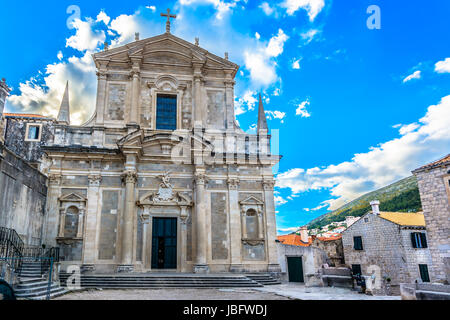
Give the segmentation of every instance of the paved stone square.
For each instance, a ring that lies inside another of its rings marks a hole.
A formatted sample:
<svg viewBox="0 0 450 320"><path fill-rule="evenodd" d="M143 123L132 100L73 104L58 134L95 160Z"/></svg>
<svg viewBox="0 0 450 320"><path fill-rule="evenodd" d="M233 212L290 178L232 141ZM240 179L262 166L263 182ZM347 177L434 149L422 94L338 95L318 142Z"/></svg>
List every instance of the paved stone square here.
<svg viewBox="0 0 450 320"><path fill-rule="evenodd" d="M312 287L308 288L303 285L290 283L259 288L245 289L241 288L235 289L149 289L107 290L100 290L94 289L71 293L57 298L54 300L401 300L400 296L372 296L364 295L348 289L325 287L327 288Z"/></svg>

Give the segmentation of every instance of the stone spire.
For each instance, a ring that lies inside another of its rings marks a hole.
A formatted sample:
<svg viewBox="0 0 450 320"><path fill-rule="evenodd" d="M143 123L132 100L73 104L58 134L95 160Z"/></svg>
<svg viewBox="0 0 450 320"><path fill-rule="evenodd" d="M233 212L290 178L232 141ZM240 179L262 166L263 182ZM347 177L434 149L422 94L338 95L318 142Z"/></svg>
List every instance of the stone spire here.
<svg viewBox="0 0 450 320"><path fill-rule="evenodd" d="M6 80L3 78L0 82L0 121L6 101L7 96L8 98L9 93L11 90L6 83Z"/></svg>
<svg viewBox="0 0 450 320"><path fill-rule="evenodd" d="M69 84L67 80L65 91L64 94L62 101L57 119L58 124L59 123L64 123L68 125L70 124L70 113L69 94Z"/></svg>
<svg viewBox="0 0 450 320"><path fill-rule="evenodd" d="M264 106L262 100L261 94L259 94L259 99L258 118L258 123L257 128L258 134L267 134L268 130L267 120L265 115Z"/></svg>

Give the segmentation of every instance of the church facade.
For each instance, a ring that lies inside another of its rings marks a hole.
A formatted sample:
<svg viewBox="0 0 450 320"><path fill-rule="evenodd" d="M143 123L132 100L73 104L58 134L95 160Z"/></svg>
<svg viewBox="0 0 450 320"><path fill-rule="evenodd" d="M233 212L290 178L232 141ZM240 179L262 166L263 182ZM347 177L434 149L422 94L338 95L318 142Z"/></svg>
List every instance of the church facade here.
<svg viewBox="0 0 450 320"><path fill-rule="evenodd" d="M234 79L239 67L227 59L219 57L194 44L172 35L169 27L166 33L150 38L133 42L121 47L108 49L93 55L97 70L98 82L96 108L92 117L82 126L70 126L69 90L66 89L58 118L54 126L54 139L43 147L47 157L49 182L43 244L60 247L63 269L70 265L78 265L86 272L106 273L121 272L182 272L186 273L247 272L279 272L277 253L273 166L280 161L280 156L270 154L270 139L261 98L257 134L247 135L235 122L234 105Z"/></svg>

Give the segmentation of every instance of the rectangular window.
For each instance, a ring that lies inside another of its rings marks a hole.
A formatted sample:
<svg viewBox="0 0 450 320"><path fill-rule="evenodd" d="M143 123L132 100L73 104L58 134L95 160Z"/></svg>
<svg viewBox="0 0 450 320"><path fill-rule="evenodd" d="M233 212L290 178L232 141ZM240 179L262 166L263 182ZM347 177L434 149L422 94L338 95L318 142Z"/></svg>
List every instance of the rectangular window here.
<svg viewBox="0 0 450 320"><path fill-rule="evenodd" d="M27 124L25 141L40 141L41 139L41 125L39 124Z"/></svg>
<svg viewBox="0 0 450 320"><path fill-rule="evenodd" d="M159 130L177 130L177 97L172 95L158 95L157 98L156 129Z"/></svg>
<svg viewBox="0 0 450 320"><path fill-rule="evenodd" d="M425 233L417 232L412 232L411 235L412 248L427 248L427 244L426 235Z"/></svg>
<svg viewBox="0 0 450 320"><path fill-rule="evenodd" d="M357 275L357 274L361 275L362 274L361 265L359 264L352 264L352 271L353 275Z"/></svg>
<svg viewBox="0 0 450 320"><path fill-rule="evenodd" d="M363 250L362 238L361 236L357 236L355 237L354 238L354 249L357 250Z"/></svg>
<svg viewBox="0 0 450 320"><path fill-rule="evenodd" d="M428 270L428 266L425 264L419 264L419 268L420 274L422 281L423 282L430 282L430 280Z"/></svg>

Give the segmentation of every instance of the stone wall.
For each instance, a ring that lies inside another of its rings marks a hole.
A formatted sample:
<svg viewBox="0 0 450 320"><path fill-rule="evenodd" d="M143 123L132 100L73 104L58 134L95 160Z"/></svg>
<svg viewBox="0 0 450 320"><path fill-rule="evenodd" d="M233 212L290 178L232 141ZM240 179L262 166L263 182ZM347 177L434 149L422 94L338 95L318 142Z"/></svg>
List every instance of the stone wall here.
<svg viewBox="0 0 450 320"><path fill-rule="evenodd" d="M54 122L51 120L44 120L37 118L6 117L5 134L5 146L17 155L32 163L39 163L44 155L43 150L40 148L44 145L52 142L54 137ZM40 141L25 141L26 137L27 124L42 124L42 132Z"/></svg>
<svg viewBox="0 0 450 320"><path fill-rule="evenodd" d="M410 232L426 232L423 230L407 229L371 213L364 216L345 231L343 232L342 237L346 265L350 267L354 264L360 264L363 275L368 275L372 274L371 269L380 267L380 275L383 280L391 279L391 285L398 287L400 283L410 283L420 279L419 264L426 264L430 267L431 263L430 254L428 249L416 249L412 247ZM363 250L354 250L354 236L362 236Z"/></svg>
<svg viewBox="0 0 450 320"><path fill-rule="evenodd" d="M289 277L287 263L287 257L302 257L304 279L307 286L320 286L321 283L319 271L322 265L329 262L326 252L321 249L311 246L307 247L290 245L286 245L281 243L277 243L278 259L281 269L281 279L284 281L288 281Z"/></svg>
<svg viewBox="0 0 450 320"><path fill-rule="evenodd" d="M345 264L344 257L344 252L343 248L342 239L330 240L321 240L316 238L313 242L313 246L321 249L325 251L330 260L330 266L334 267L338 267L343 265Z"/></svg>
<svg viewBox="0 0 450 320"><path fill-rule="evenodd" d="M428 242L432 257L433 262L433 266L431 270L431 281L450 282L450 195L450 165L448 165L426 170L415 172L418 182L421 200L429 238Z"/></svg>
<svg viewBox="0 0 450 320"><path fill-rule="evenodd" d="M42 233L42 228L44 219L47 189L46 184L47 178L23 160L7 149L0 142L0 226L15 229L26 245L38 246L41 245Z"/></svg>

